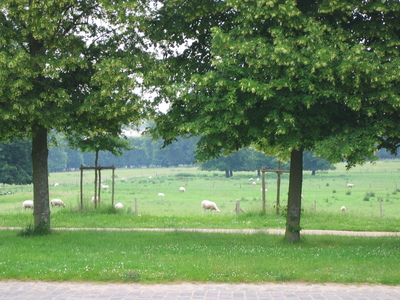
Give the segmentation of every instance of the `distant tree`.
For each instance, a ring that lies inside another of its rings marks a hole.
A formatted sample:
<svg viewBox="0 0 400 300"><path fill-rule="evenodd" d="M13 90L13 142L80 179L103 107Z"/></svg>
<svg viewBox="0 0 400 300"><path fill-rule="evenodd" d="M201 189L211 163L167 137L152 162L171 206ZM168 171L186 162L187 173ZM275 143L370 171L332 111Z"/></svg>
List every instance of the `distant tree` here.
<svg viewBox="0 0 400 300"><path fill-rule="evenodd" d="M337 168L331 164L327 159L325 159L321 158L313 155L315 154L311 151L305 151L303 154L303 170L308 170L312 171L312 175L315 175L317 170L333 170Z"/></svg>
<svg viewBox="0 0 400 300"><path fill-rule="evenodd" d="M262 153L250 148L243 148L238 151L234 152L228 156L219 156L218 158L212 159L206 161L201 164L201 170L213 170L224 171L226 177L232 177L234 171L256 171L260 174L259 172L262 167L271 168L276 167L276 158L269 157Z"/></svg>
<svg viewBox="0 0 400 300"><path fill-rule="evenodd" d="M30 154L31 152L31 142L24 140L15 140L8 143L0 143L0 183L13 184L32 184L32 163Z"/></svg>
<svg viewBox="0 0 400 300"><path fill-rule="evenodd" d="M83 163L83 155L77 150L68 148L67 151L67 167L69 170L74 169L78 169Z"/></svg>
<svg viewBox="0 0 400 300"><path fill-rule="evenodd" d="M68 154L65 146L54 146L49 149L49 171L52 172L57 172L64 171L67 167Z"/></svg>

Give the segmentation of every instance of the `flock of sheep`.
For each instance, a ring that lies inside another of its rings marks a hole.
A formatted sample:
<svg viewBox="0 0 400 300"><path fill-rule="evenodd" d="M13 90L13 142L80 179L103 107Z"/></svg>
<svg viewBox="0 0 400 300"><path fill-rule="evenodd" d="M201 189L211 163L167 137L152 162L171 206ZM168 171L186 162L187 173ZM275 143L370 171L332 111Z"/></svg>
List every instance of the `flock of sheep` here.
<svg viewBox="0 0 400 300"><path fill-rule="evenodd" d="M214 211L218 213L220 213L220 211L217 206L216 203L208 200L203 200L201 203L201 207L204 211L207 210ZM52 207L60 206L61 207L66 207L65 203L60 199L52 199L50 203ZM34 204L33 200L24 200L22 206L24 211L28 208L33 209L34 205ZM115 208L121 209L123 208L123 204L119 202L115 204ZM109 190L109 186L101 184L101 188L105 190ZM355 187L355 184L348 183L345 187L351 188ZM248 181L252 182L252 185L256 185L256 183L253 178L249 178ZM179 190L181 193L186 192L186 191L185 187L180 187ZM340 209L342 212L346 212L346 207L342 205ZM157 195L162 197L166 195L163 193L157 193L159 194ZM96 202L95 201L95 197L93 196L91 200L92 203ZM56 187L60 184L56 183L55 182L54 187ZM151 179L151 175L149 178ZM257 178L258 182L259 178ZM303 200L303 196L302 194L302 198Z"/></svg>
<svg viewBox="0 0 400 300"><path fill-rule="evenodd" d="M217 206L216 203L208 200L205 200L201 202L201 206L203 210L206 210L215 211L220 214L220 211ZM52 199L50 202L51 206L54 207L58 206L62 207L66 207L65 203L60 199ZM34 204L33 200L25 200L22 205L23 209L24 210L29 209L33 209L34 205ZM115 204L115 208L121 209L123 208L123 204L119 202ZM108 185L103 185L102 183L101 188L106 190L110 189ZM184 187L180 187L179 190L181 192L186 192L186 190ZM93 196L91 200L93 204L98 198ZM164 193L159 193L158 196L164 196ZM58 186L58 182L53 186Z"/></svg>

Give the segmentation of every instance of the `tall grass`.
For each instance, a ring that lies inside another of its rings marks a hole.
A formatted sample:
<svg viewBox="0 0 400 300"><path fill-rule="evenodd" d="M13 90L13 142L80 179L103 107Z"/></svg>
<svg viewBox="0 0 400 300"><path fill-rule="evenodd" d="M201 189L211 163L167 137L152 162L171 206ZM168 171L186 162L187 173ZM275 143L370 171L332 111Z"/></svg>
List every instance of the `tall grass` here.
<svg viewBox="0 0 400 300"><path fill-rule="evenodd" d="M14 279L21 280L123 282L153 283L189 281L204 282L262 282L266 281L281 282L285 281L400 284L400 239L395 237L376 238L308 236L304 237L302 243L296 245L284 243L282 237L259 234L254 235L234 234L167 232L139 232L57 231L53 235L27 238L17 237L14 231L3 231L0 246L0 280Z"/></svg>

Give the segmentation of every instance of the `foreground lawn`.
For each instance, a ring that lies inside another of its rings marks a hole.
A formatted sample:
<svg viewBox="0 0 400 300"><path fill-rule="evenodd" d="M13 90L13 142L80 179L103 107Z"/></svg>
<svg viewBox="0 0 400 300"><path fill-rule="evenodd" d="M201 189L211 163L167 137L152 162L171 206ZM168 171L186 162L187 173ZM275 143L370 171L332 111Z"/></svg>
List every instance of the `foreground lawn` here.
<svg viewBox="0 0 400 300"><path fill-rule="evenodd" d="M97 282L130 282L153 283L189 281L210 282L274 282L293 281L316 282L400 284L400 238L394 237L367 238L353 237L303 236L300 244L288 244L284 242L282 236L233 234L171 232L136 232L58 231L49 236L25 237L17 237L17 231L1 231L0 250L0 280L88 281Z"/></svg>

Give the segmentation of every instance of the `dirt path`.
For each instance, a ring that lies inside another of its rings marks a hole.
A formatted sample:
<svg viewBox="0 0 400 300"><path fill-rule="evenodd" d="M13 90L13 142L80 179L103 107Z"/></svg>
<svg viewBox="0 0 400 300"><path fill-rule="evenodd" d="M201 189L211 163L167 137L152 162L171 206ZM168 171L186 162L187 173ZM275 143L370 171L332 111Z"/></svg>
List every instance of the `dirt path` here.
<svg viewBox="0 0 400 300"><path fill-rule="evenodd" d="M187 232L194 232L217 233L232 233L255 234L265 234L284 235L285 231L284 229L215 229L193 228L52 228L53 230L62 231L80 231L88 230L97 231L159 231L172 232L176 231ZM391 232L369 231L347 231L325 230L302 230L300 234L309 235L325 235L348 236L363 236L368 237L391 236L400 236L400 232ZM22 230L24 227L0 227L0 230Z"/></svg>

